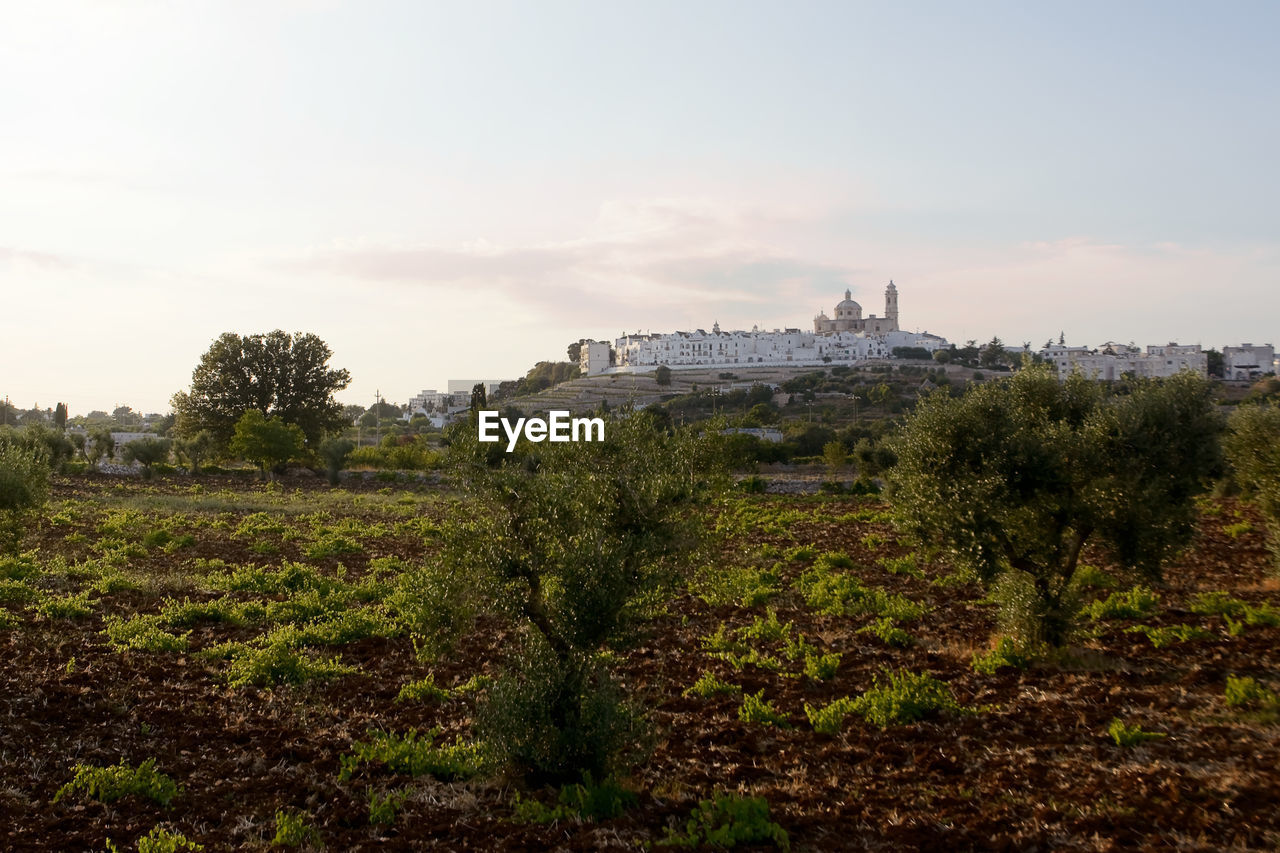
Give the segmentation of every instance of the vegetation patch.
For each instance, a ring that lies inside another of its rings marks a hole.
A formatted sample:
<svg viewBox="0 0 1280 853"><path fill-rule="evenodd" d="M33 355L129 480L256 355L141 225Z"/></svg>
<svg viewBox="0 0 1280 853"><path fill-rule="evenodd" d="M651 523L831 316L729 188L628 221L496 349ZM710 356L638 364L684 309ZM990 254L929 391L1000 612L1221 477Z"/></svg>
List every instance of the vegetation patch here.
<svg viewBox="0 0 1280 853"><path fill-rule="evenodd" d="M154 759L148 759L135 768L122 760L119 764L105 767L83 764L76 764L72 780L61 787L54 796L54 803L66 796L81 793L90 798L105 803L111 803L123 797L132 795L151 800L163 806L168 806L179 793L179 788L172 778L156 770Z"/></svg>

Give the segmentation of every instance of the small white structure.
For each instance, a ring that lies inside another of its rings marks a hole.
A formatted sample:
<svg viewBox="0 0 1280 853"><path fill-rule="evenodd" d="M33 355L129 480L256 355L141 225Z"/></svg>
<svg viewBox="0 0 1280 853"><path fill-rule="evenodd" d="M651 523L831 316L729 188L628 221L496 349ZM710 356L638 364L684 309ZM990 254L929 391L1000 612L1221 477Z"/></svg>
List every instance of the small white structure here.
<svg viewBox="0 0 1280 853"><path fill-rule="evenodd" d="M585 340L581 343L579 365L582 374L587 376L603 374L612 364L611 354L612 350L609 343L604 341Z"/></svg>
<svg viewBox="0 0 1280 853"><path fill-rule="evenodd" d="M1088 378L1099 381L1115 381L1128 375L1157 378L1173 376L1185 369L1207 378L1207 356L1198 345L1179 345L1175 343L1148 346L1146 353L1130 345L1109 342L1096 349L1081 347L1051 346L1042 351L1042 355L1056 366L1059 380L1065 380L1073 371L1079 371Z"/></svg>
<svg viewBox="0 0 1280 853"><path fill-rule="evenodd" d="M1223 348L1224 378L1231 380L1253 380L1265 374L1274 372L1275 350L1271 344L1256 346L1250 343L1244 343L1237 347L1228 346Z"/></svg>

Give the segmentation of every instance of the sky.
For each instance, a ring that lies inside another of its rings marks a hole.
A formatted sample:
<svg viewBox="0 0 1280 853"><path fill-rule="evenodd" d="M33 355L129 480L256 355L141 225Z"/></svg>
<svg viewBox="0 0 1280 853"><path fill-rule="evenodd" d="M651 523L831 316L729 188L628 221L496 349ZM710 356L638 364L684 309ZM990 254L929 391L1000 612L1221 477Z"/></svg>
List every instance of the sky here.
<svg viewBox="0 0 1280 853"><path fill-rule="evenodd" d="M570 341L696 328L807 327L851 290L867 314L882 314L884 285L898 285L902 327L964 340L1041 344L1063 332L1069 344L1280 343L1280 165L1280 4L1265 2L882 3L793 1L487 2L248 0L0 0L0 394L22 409L67 402L72 416L120 405L161 413L220 333L314 332L353 376L342 403L401 402L457 378L517 378L537 361L564 359Z"/></svg>

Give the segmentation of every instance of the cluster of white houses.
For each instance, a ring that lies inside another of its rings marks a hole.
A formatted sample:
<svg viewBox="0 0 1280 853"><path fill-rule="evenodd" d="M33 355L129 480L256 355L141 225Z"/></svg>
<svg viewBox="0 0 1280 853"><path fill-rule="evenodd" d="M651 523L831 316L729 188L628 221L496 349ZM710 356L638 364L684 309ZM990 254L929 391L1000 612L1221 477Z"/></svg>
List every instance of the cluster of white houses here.
<svg viewBox="0 0 1280 853"><path fill-rule="evenodd" d="M794 329L722 331L717 322L711 330L681 331L665 334L625 334L613 343L586 340L581 346L580 367L585 375L645 371L664 365L674 370L737 365L770 366L796 366L852 363L868 359L891 357L895 348L908 347L933 351L949 347L944 338L924 332L906 332L899 329L897 288L891 281L885 291L886 308L884 317L863 317L861 307L846 289L845 299L836 306L834 320L821 311L815 318L813 331Z"/></svg>
<svg viewBox="0 0 1280 853"><path fill-rule="evenodd" d="M1092 380L1113 381L1129 375L1140 377L1169 377L1187 369L1203 376L1208 376L1208 357L1199 344L1189 345L1170 344L1148 346L1145 352L1134 346L1112 342L1095 349L1057 345L1043 349L1040 353L1056 367L1061 380L1077 370ZM1230 380L1250 380L1274 371L1275 349L1270 345L1257 346L1247 342L1239 347L1223 347L1223 378Z"/></svg>

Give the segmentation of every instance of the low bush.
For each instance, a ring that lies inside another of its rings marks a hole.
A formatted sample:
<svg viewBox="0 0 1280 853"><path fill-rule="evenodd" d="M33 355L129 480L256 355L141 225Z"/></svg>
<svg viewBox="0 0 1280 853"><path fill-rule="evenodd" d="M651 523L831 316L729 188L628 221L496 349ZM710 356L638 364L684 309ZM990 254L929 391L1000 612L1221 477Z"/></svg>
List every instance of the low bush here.
<svg viewBox="0 0 1280 853"><path fill-rule="evenodd" d="M450 745L436 745L435 740L441 731L437 726L420 738L417 732L412 731L400 736L389 732L371 732L368 740L354 742L353 751L340 757L339 781L346 782L364 765L380 765L391 771L412 776L430 775L443 781L451 781L471 778L480 773L485 763L481 745L465 743L459 739Z"/></svg>
<svg viewBox="0 0 1280 853"><path fill-rule="evenodd" d="M946 684L924 673L912 673L906 670L886 673L887 678L876 677L873 687L855 700L852 710L871 724L884 728L893 725L914 722L934 713L950 710L961 710L961 706L956 702Z"/></svg>
<svg viewBox="0 0 1280 853"><path fill-rule="evenodd" d="M738 718L742 721L750 724L771 725L783 728L791 727L786 716L777 712L770 701L763 699L763 689L753 694L745 694L738 712Z"/></svg>
<svg viewBox="0 0 1280 853"><path fill-rule="evenodd" d="M1139 745L1148 741L1160 739L1167 737L1165 733L1143 731L1139 724L1127 724L1118 718L1113 718L1108 728L1108 733L1118 746L1127 747Z"/></svg>
<svg viewBox="0 0 1280 853"><path fill-rule="evenodd" d="M179 793L179 788L172 778L155 770L155 759L148 759L136 767L132 767L123 760L119 764L105 767L82 764L76 764L73 779L58 790L54 798L54 803L66 796L82 792L90 798L105 803L111 803L123 797L132 795L149 799L163 806L168 806Z"/></svg>
<svg viewBox="0 0 1280 853"><path fill-rule="evenodd" d="M768 802L762 797L746 797L724 794L709 800L703 800L693 809L682 834L670 829L658 845L694 848L705 847L731 848L740 843L751 844L771 843L783 851L790 851L789 836L781 826L771 820Z"/></svg>

